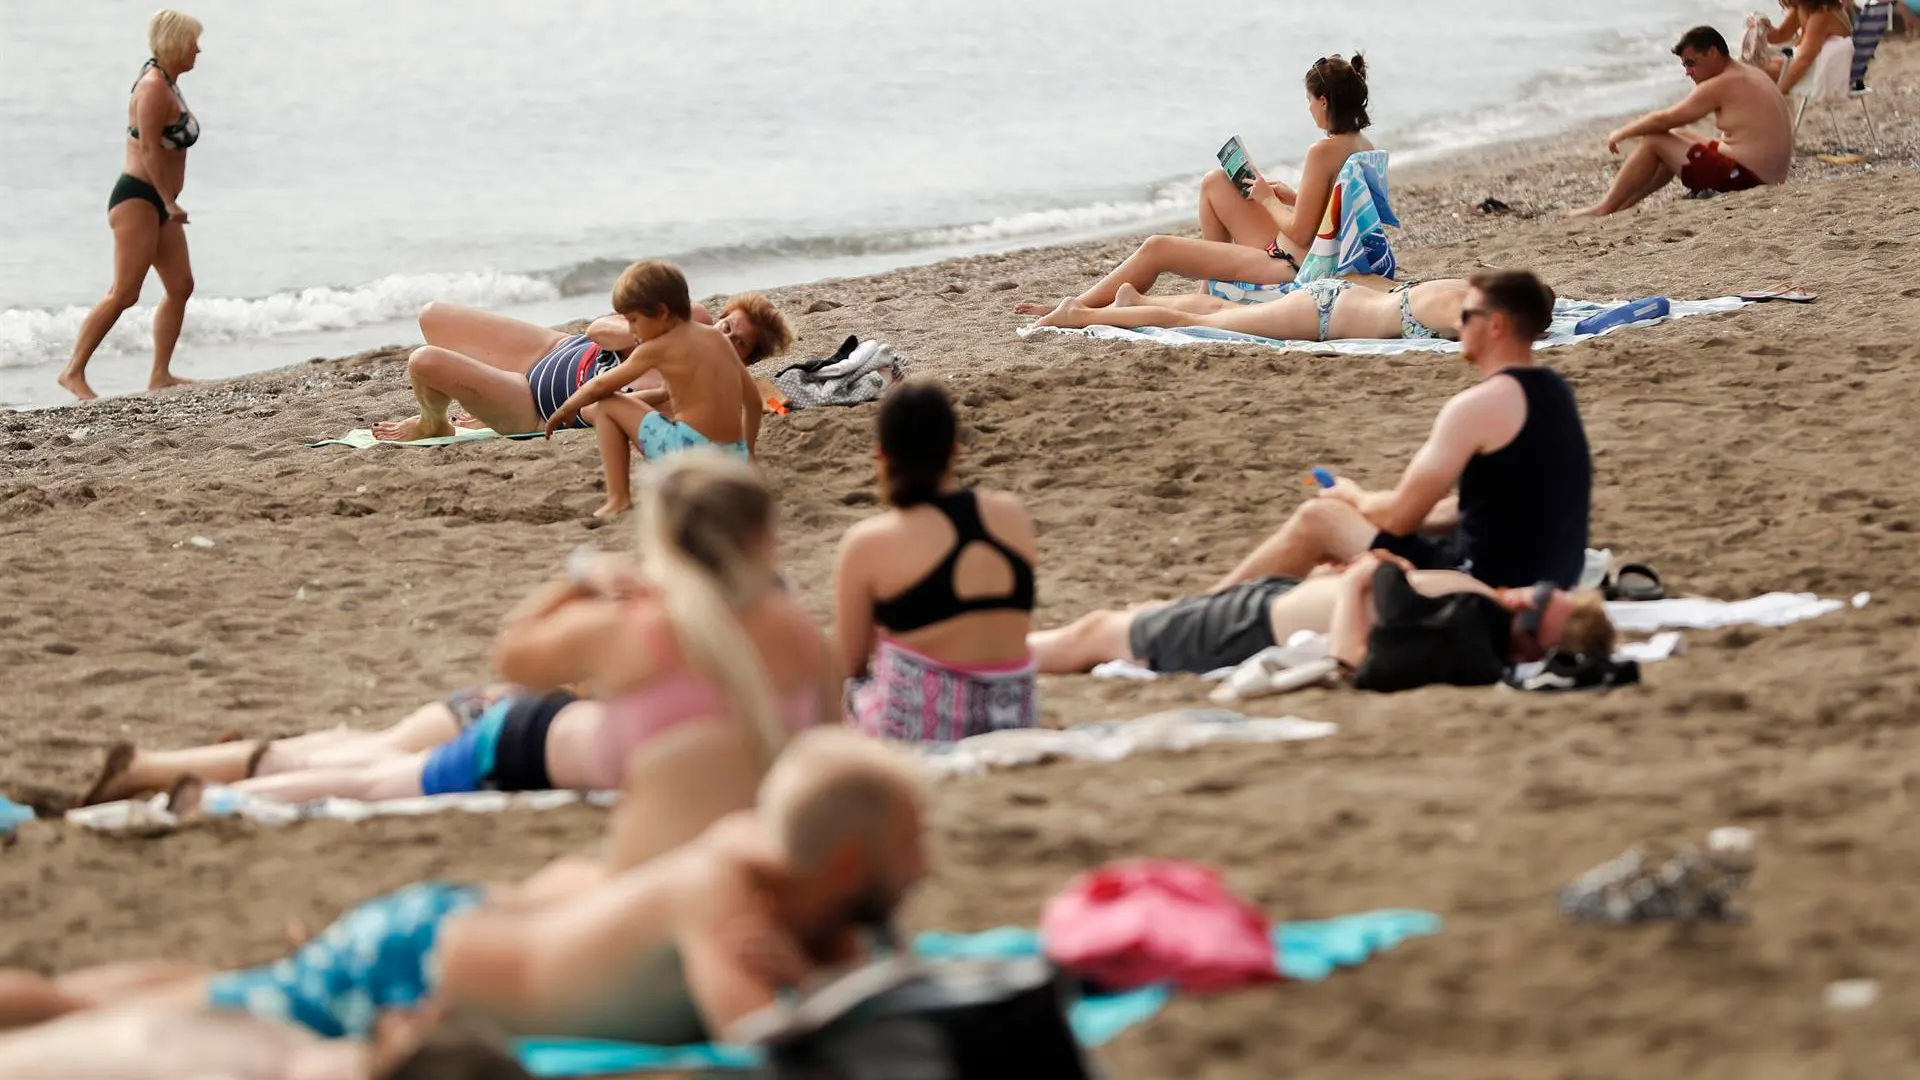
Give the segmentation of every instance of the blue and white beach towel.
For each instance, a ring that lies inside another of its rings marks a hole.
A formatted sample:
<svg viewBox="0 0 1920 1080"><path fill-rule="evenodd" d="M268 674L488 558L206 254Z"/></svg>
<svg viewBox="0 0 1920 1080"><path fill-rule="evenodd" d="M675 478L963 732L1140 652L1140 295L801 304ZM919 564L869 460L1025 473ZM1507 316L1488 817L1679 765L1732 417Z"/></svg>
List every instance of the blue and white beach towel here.
<svg viewBox="0 0 1920 1080"><path fill-rule="evenodd" d="M1282 296L1300 285L1322 278L1372 276L1394 279L1398 268L1384 228L1401 226L1391 206L1387 184L1388 152L1372 149L1351 154L1338 172L1326 209L1311 246L1292 283L1264 286L1241 282L1208 280L1208 291L1224 298L1239 301L1252 301Z"/></svg>
<svg viewBox="0 0 1920 1080"><path fill-rule="evenodd" d="M1143 341L1169 345L1241 343L1321 355L1384 355L1415 352L1458 353L1459 342L1443 339L1355 339L1324 341L1286 341L1205 327L1123 329L1110 326L1095 326L1084 329L1026 326L1015 332L1024 339L1038 333L1053 333L1107 340ZM1546 338L1536 344L1536 349L1577 343L1600 335L1579 335L1573 329L1580 321L1616 306L1618 302L1598 302L1561 299L1556 302L1554 319ZM1692 316L1736 311L1748 303L1732 296L1698 301L1672 301L1670 314L1663 318L1611 327L1601 334Z"/></svg>

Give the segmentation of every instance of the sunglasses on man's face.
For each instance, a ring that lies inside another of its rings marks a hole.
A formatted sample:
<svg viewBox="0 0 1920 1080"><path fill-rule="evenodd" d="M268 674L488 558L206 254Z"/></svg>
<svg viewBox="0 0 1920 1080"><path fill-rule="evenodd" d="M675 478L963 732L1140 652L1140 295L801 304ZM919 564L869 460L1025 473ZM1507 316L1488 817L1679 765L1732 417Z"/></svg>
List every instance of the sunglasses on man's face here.
<svg viewBox="0 0 1920 1080"><path fill-rule="evenodd" d="M1475 318L1489 315L1489 309L1469 307L1463 307L1460 313L1460 324L1463 328Z"/></svg>
<svg viewBox="0 0 1920 1080"><path fill-rule="evenodd" d="M1696 68L1699 62L1696 58L1682 58L1682 64L1683 68L1690 71Z"/></svg>

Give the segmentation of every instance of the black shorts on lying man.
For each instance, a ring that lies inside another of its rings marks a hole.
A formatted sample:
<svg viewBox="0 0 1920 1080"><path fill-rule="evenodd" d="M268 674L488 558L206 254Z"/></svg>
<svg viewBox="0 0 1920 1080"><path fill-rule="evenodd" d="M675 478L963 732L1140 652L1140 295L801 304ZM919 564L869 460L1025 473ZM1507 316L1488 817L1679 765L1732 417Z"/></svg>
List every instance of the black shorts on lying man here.
<svg viewBox="0 0 1920 1080"><path fill-rule="evenodd" d="M1570 594L1547 581L1528 588L1495 589L1467 575L1449 571L1409 571L1370 554L1355 561L1345 572L1307 578L1265 577L1216 592L1122 611L1095 612L1064 628L1036 633L1028 639L1042 673L1072 673L1115 660L1130 660L1162 673L1202 673L1238 664L1303 630L1330 635L1330 652L1352 670L1357 688L1392 692L1428 684L1485 685L1498 681L1509 664L1540 659L1555 648L1605 657L1612 649L1613 631L1600 596L1590 590Z"/></svg>

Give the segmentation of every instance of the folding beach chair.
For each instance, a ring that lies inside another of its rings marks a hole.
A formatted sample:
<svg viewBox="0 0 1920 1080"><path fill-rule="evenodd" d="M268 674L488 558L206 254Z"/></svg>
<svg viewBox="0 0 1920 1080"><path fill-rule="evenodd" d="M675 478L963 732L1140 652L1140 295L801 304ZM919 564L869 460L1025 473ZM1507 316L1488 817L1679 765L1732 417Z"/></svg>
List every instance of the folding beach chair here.
<svg viewBox="0 0 1920 1080"><path fill-rule="evenodd" d="M1879 146L1877 130L1871 115L1870 101L1873 91L1865 82L1869 66L1892 22L1894 4L1901 0L1879 0L1864 6L1856 22L1853 34L1853 57L1844 98L1822 98L1817 96L1822 81L1817 70L1795 88L1794 95L1797 99L1793 125L1795 136L1809 104L1817 103L1826 106L1837 140L1841 133L1837 119L1832 116L1832 108L1846 101L1857 101L1861 104L1873 146Z"/></svg>

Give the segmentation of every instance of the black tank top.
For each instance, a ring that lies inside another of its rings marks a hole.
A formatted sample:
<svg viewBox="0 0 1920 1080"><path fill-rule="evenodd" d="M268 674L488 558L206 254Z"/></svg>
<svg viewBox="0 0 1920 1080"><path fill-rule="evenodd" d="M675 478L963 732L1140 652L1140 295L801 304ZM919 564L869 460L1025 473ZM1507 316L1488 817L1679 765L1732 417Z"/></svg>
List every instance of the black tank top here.
<svg viewBox="0 0 1920 1080"><path fill-rule="evenodd" d="M1460 540L1465 567L1475 578L1495 587L1519 587L1549 580L1562 587L1572 587L1581 575L1588 538L1592 467L1588 442L1571 387L1553 370L1531 367L1506 369L1492 377L1510 377L1519 383L1526 397L1526 420L1512 442L1497 451L1471 458L1459 481Z"/></svg>
<svg viewBox="0 0 1920 1080"><path fill-rule="evenodd" d="M989 534L982 519L975 493L969 489L937 497L928 504L945 516L956 530L955 543L945 559L916 583L892 599L874 603L875 620L892 632L910 632L968 613L989 610L1031 611L1036 597L1032 567L1024 557ZM1013 576L1013 589L1005 596L962 599L956 592L953 579L963 550L976 541L997 550L1008 562Z"/></svg>

